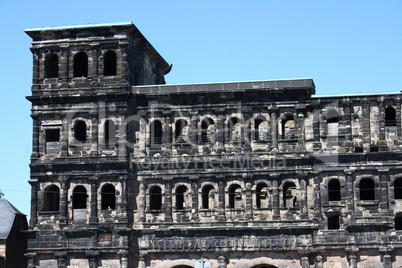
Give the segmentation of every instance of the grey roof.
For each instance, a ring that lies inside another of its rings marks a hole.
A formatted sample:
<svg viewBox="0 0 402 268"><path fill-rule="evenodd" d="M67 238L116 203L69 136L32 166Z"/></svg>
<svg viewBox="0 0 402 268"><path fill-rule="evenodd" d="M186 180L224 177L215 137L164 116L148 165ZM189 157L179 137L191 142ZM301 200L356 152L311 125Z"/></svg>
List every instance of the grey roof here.
<svg viewBox="0 0 402 268"><path fill-rule="evenodd" d="M45 27L41 27L29 28L25 29L25 32L44 31L51 31L60 30L73 29L92 28L106 27L121 26L130 26L134 23L130 22L119 22L115 23L101 23L95 24L97 23L92 23L76 25L55 26Z"/></svg>
<svg viewBox="0 0 402 268"><path fill-rule="evenodd" d="M1 212L0 221L0 240L7 239L7 238L12 227L15 217L17 214L26 216L22 213L12 205L9 201L4 198L0 198L0 214Z"/></svg>

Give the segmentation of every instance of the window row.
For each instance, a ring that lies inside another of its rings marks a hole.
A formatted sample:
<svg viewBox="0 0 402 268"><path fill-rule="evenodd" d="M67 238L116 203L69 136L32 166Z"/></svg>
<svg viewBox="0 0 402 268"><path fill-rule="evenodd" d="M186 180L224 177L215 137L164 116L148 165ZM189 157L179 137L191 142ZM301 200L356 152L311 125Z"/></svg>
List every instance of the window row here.
<svg viewBox="0 0 402 268"><path fill-rule="evenodd" d="M87 53L83 52L77 52L73 57L73 77L88 77L88 57ZM59 56L55 53L51 53L45 56L45 78L59 78ZM107 51L103 56L103 76L115 76L117 71L117 57L115 51Z"/></svg>

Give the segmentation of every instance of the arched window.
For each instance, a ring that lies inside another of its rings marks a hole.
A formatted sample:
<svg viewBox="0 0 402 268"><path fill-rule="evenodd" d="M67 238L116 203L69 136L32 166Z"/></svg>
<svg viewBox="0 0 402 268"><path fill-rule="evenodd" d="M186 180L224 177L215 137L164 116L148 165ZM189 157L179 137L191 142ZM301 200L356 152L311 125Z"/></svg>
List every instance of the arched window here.
<svg viewBox="0 0 402 268"><path fill-rule="evenodd" d="M185 143L185 141L184 137L185 133L183 131L184 129L187 125L187 121L183 119L180 119L175 122L175 142L178 143Z"/></svg>
<svg viewBox="0 0 402 268"><path fill-rule="evenodd" d="M286 115L286 116L282 121L282 138L285 139L295 139L295 123L294 119L292 115Z"/></svg>
<svg viewBox="0 0 402 268"><path fill-rule="evenodd" d="M85 187L83 186L76 186L73 191L73 209L85 209L87 205L87 192Z"/></svg>
<svg viewBox="0 0 402 268"><path fill-rule="evenodd" d="M47 55L45 59L45 70L46 78L56 78L59 76L58 63L58 58L57 54L52 54L54 53Z"/></svg>
<svg viewBox="0 0 402 268"><path fill-rule="evenodd" d="M116 74L117 64L116 57L116 53L113 51L109 51L105 53L104 58L104 75L107 76L115 76Z"/></svg>
<svg viewBox="0 0 402 268"><path fill-rule="evenodd" d="M215 129L214 122L213 120L209 118L206 118L202 121L201 126L201 139L202 143L214 143L215 141Z"/></svg>
<svg viewBox="0 0 402 268"><path fill-rule="evenodd" d="M394 182L394 198L397 199L402 199L402 178L397 178Z"/></svg>
<svg viewBox="0 0 402 268"><path fill-rule="evenodd" d="M87 138L87 127L85 122L81 120L77 120L74 127L74 136L76 140L80 141L85 142Z"/></svg>
<svg viewBox="0 0 402 268"><path fill-rule="evenodd" d="M268 139L268 122L260 118L256 118L254 122L255 123L254 134L254 140L259 141L267 141Z"/></svg>
<svg viewBox="0 0 402 268"><path fill-rule="evenodd" d="M113 145L115 141L115 126L113 121L111 120L107 120L104 124L104 133L105 145L108 146L113 146Z"/></svg>
<svg viewBox="0 0 402 268"><path fill-rule="evenodd" d="M283 201L284 207L295 207L296 205L297 200L296 193L296 187L294 183L292 182L286 182L284 186L283 187Z"/></svg>
<svg viewBox="0 0 402 268"><path fill-rule="evenodd" d="M229 207L232 208L238 208L237 203L238 205L241 201L242 197L241 187L237 184L232 184L229 188Z"/></svg>
<svg viewBox="0 0 402 268"><path fill-rule="evenodd" d="M151 144L161 144L162 142L162 124L159 120L155 120L151 122L150 126L150 130Z"/></svg>
<svg viewBox="0 0 402 268"><path fill-rule="evenodd" d="M256 188L256 204L257 208L267 208L267 206L264 206L262 205L265 204L267 205L268 193L268 187L266 183L259 183Z"/></svg>
<svg viewBox="0 0 402 268"><path fill-rule="evenodd" d="M150 209L153 210L160 210L162 207L162 192L160 187L158 186L153 186L150 190Z"/></svg>
<svg viewBox="0 0 402 268"><path fill-rule="evenodd" d="M338 179L331 179L328 184L328 200L331 201L339 201L341 200L341 196L340 183Z"/></svg>
<svg viewBox="0 0 402 268"><path fill-rule="evenodd" d="M116 207L116 194L115 187L111 184L107 184L103 186L101 192L101 208L102 210L111 209L115 209Z"/></svg>
<svg viewBox="0 0 402 268"><path fill-rule="evenodd" d="M184 209L187 207L186 200L187 191L188 191L187 187L183 185L179 186L178 186L176 190L176 208L179 209Z"/></svg>
<svg viewBox="0 0 402 268"><path fill-rule="evenodd" d="M133 143L135 143L137 140L137 134L140 130L140 122L136 120L132 120L127 123L126 130L127 141Z"/></svg>
<svg viewBox="0 0 402 268"><path fill-rule="evenodd" d="M59 187L55 186L56 185L52 185L47 187L46 186L44 197L44 211L50 211L59 212L60 194L60 192Z"/></svg>
<svg viewBox="0 0 402 268"><path fill-rule="evenodd" d="M241 124L239 119L235 117L233 117L229 119L228 124L228 129L227 136L228 134L228 139L233 142L240 142L241 140Z"/></svg>
<svg viewBox="0 0 402 268"><path fill-rule="evenodd" d="M326 121L327 123L327 135L330 136L336 136L338 135L339 123L339 115L337 111L333 110L329 110L327 113Z"/></svg>
<svg viewBox="0 0 402 268"><path fill-rule="evenodd" d="M340 219L339 215L330 215L332 216L328 216L328 230L335 230L340 229Z"/></svg>
<svg viewBox="0 0 402 268"><path fill-rule="evenodd" d="M360 200L375 200L375 189L374 182L372 179L366 178L361 180L359 185L360 193Z"/></svg>
<svg viewBox="0 0 402 268"><path fill-rule="evenodd" d="M88 75L88 57L86 53L84 52L78 52L74 57L74 62L73 66L74 72L74 77L87 77Z"/></svg>
<svg viewBox="0 0 402 268"><path fill-rule="evenodd" d="M205 209L214 209L215 201L215 190L213 186L211 185L207 185L202 188L202 208Z"/></svg>
<svg viewBox="0 0 402 268"><path fill-rule="evenodd" d="M397 213L395 216L395 230L402 230L402 213Z"/></svg>
<svg viewBox="0 0 402 268"><path fill-rule="evenodd" d="M387 106L385 109L385 126L396 126L396 112L395 108L391 106Z"/></svg>

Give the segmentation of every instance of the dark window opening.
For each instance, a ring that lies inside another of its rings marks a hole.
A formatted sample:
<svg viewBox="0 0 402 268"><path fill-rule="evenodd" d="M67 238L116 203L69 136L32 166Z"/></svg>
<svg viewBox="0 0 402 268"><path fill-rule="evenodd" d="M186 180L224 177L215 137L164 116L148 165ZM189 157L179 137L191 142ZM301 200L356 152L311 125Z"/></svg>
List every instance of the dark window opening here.
<svg viewBox="0 0 402 268"><path fill-rule="evenodd" d="M151 188L150 193L150 209L153 210L160 210L162 207L162 194L161 189L159 186L155 186Z"/></svg>
<svg viewBox="0 0 402 268"><path fill-rule="evenodd" d="M115 209L116 207L116 194L115 187L111 184L107 184L102 187L101 194L102 201L101 202L101 208L102 210L111 209Z"/></svg>
<svg viewBox="0 0 402 268"><path fill-rule="evenodd" d="M228 128L227 135L229 140L232 141L240 141L241 137L241 126L240 121L238 118L234 117L235 118L230 118L228 122Z"/></svg>
<svg viewBox="0 0 402 268"><path fill-rule="evenodd" d="M48 186L45 190L44 203L44 211L53 211L57 212L59 211L60 195L60 191L58 187L54 185L50 185L52 186Z"/></svg>
<svg viewBox="0 0 402 268"><path fill-rule="evenodd" d="M115 76L116 74L117 64L116 57L116 53L112 51L109 51L105 53L104 58L104 75L107 76Z"/></svg>
<svg viewBox="0 0 402 268"><path fill-rule="evenodd" d="M395 217L395 230L402 230L402 213L398 213Z"/></svg>
<svg viewBox="0 0 402 268"><path fill-rule="evenodd" d="M115 140L115 126L113 121L111 120L107 120L104 125L105 144L107 146L112 146Z"/></svg>
<svg viewBox="0 0 402 268"><path fill-rule="evenodd" d="M394 198L397 199L402 199L402 178L399 178L395 180L394 185Z"/></svg>
<svg viewBox="0 0 402 268"><path fill-rule="evenodd" d="M83 52L80 52L75 55L74 60L73 68L74 70L74 77L87 77L88 75L88 58L87 54Z"/></svg>
<svg viewBox="0 0 402 268"><path fill-rule="evenodd" d="M296 205L297 200L296 193L296 187L294 183L292 182L286 182L283 188L283 203L285 208L288 207L295 207Z"/></svg>
<svg viewBox="0 0 402 268"><path fill-rule="evenodd" d="M236 201L241 199L241 187L237 184L232 184L229 188L229 207L231 208L235 208Z"/></svg>
<svg viewBox="0 0 402 268"><path fill-rule="evenodd" d="M185 209L186 207L186 201L187 187L186 187L182 185L180 186L178 186L176 190L176 208L179 209Z"/></svg>
<svg viewBox="0 0 402 268"><path fill-rule="evenodd" d="M326 119L327 123L338 123L339 121L339 115L337 111L333 110L329 110L327 113Z"/></svg>
<svg viewBox="0 0 402 268"><path fill-rule="evenodd" d="M78 186L74 188L73 193L73 209L85 209L87 205L87 192L84 186Z"/></svg>
<svg viewBox="0 0 402 268"><path fill-rule="evenodd" d="M127 141L133 143L135 143L137 140L137 134L140 130L140 122L135 120L132 120L127 123L126 131Z"/></svg>
<svg viewBox="0 0 402 268"><path fill-rule="evenodd" d="M282 139L294 139L296 138L295 133L295 123L294 119L292 115L287 115L282 121Z"/></svg>
<svg viewBox="0 0 402 268"><path fill-rule="evenodd" d="M328 186L328 200L331 201L340 201L341 199L341 193L340 184L339 180L335 179L333 179L329 181Z"/></svg>
<svg viewBox="0 0 402 268"><path fill-rule="evenodd" d="M207 118L203 120L201 124L201 141L202 143L206 143L211 142L212 144L215 140L215 138L214 133L215 135L214 126L214 122L212 119L208 118Z"/></svg>
<svg viewBox="0 0 402 268"><path fill-rule="evenodd" d="M362 179L360 182L359 186L360 190L360 200L375 200L375 190L374 181L371 179Z"/></svg>
<svg viewBox="0 0 402 268"><path fill-rule="evenodd" d="M261 208L261 201L267 198L268 197L267 188L268 188L267 184L263 183L259 183L257 186L256 191L256 204L257 208Z"/></svg>
<svg viewBox="0 0 402 268"><path fill-rule="evenodd" d="M328 230L339 230L340 228L340 219L339 215L333 215L328 217Z"/></svg>
<svg viewBox="0 0 402 268"><path fill-rule="evenodd" d="M355 152L363 152L363 147L355 147Z"/></svg>
<svg viewBox="0 0 402 268"><path fill-rule="evenodd" d="M155 120L151 123L150 127L151 143L154 144L161 144L162 142L162 124L159 120Z"/></svg>
<svg viewBox="0 0 402 268"><path fill-rule="evenodd" d="M385 110L385 126L396 126L396 112L395 108L391 106L387 106Z"/></svg>
<svg viewBox="0 0 402 268"><path fill-rule="evenodd" d="M46 142L56 142L60 141L60 129L46 129L45 133L46 137Z"/></svg>
<svg viewBox="0 0 402 268"><path fill-rule="evenodd" d="M74 132L74 136L76 140L80 141L85 142L87 138L87 127L85 122L81 120L80 120L75 123Z"/></svg>
<svg viewBox="0 0 402 268"><path fill-rule="evenodd" d="M182 119L175 121L175 142L178 143L183 143L185 142L184 137L185 133L183 133L184 128L187 126L187 121L183 119Z"/></svg>
<svg viewBox="0 0 402 268"><path fill-rule="evenodd" d="M215 191L213 186L211 185L207 185L203 187L202 192L202 205L203 209L213 209L213 207L215 196Z"/></svg>
<svg viewBox="0 0 402 268"><path fill-rule="evenodd" d="M49 54L51 55L47 55L45 59L45 70L46 78L57 78L59 74L57 73L59 72L58 67L58 56L55 54Z"/></svg>

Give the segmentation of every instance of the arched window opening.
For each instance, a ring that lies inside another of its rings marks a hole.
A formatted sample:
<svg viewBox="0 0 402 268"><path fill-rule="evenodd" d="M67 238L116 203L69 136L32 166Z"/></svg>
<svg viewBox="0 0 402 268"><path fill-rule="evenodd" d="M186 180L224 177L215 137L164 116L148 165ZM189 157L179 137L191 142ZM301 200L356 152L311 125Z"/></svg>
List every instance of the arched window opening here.
<svg viewBox="0 0 402 268"><path fill-rule="evenodd" d="M260 264L261 265L256 265L250 268L277 268L277 267L272 265Z"/></svg>
<svg viewBox="0 0 402 268"><path fill-rule="evenodd" d="M338 135L339 125L339 115L337 111L333 110L329 110L327 113L326 121L327 123L327 135L330 136L336 136Z"/></svg>
<svg viewBox="0 0 402 268"><path fill-rule="evenodd" d="M73 193L73 209L85 209L87 205L87 192L85 187L83 186L78 186L74 188Z"/></svg>
<svg viewBox="0 0 402 268"><path fill-rule="evenodd" d="M340 229L340 219L339 215L330 215L332 216L328 216L328 230L336 230Z"/></svg>
<svg viewBox="0 0 402 268"><path fill-rule="evenodd" d="M115 126L113 121L111 120L107 120L104 125L104 131L105 145L108 146L113 146L113 145L115 141Z"/></svg>
<svg viewBox="0 0 402 268"><path fill-rule="evenodd" d="M155 121L151 122L150 128L150 132L151 142L153 144L161 144L162 142L162 123L158 120L153 120Z"/></svg>
<svg viewBox="0 0 402 268"><path fill-rule="evenodd" d="M241 124L239 119L235 117L231 118L230 118L228 122L228 129L227 136L228 134L228 139L233 142L240 142L241 140Z"/></svg>
<svg viewBox="0 0 402 268"><path fill-rule="evenodd" d="M397 213L395 217L395 230L402 230L402 213Z"/></svg>
<svg viewBox="0 0 402 268"><path fill-rule="evenodd" d="M101 208L102 210L111 209L116 209L116 194L115 187L111 184L107 184L103 186L101 192L101 199L102 197L101 204Z"/></svg>
<svg viewBox="0 0 402 268"><path fill-rule="evenodd" d="M242 191L241 187L237 184L232 184L229 188L229 207L232 208L240 208L240 206L242 198Z"/></svg>
<svg viewBox="0 0 402 268"><path fill-rule="evenodd" d="M46 78L56 78L59 76L58 63L58 58L57 54L50 54L46 56L45 61L45 72Z"/></svg>
<svg viewBox="0 0 402 268"><path fill-rule="evenodd" d="M79 52L75 55L74 60L73 68L74 70L74 77L87 77L88 75L88 57L86 53L84 52Z"/></svg>
<svg viewBox="0 0 402 268"><path fill-rule="evenodd" d="M150 209L153 210L161 210L162 206L162 192L160 187L159 186L155 186L150 189Z"/></svg>
<svg viewBox="0 0 402 268"><path fill-rule="evenodd" d="M117 66L116 53L113 51L109 51L105 53L104 58L104 75L107 76L115 76L116 74Z"/></svg>
<svg viewBox="0 0 402 268"><path fill-rule="evenodd" d="M286 182L283 188L283 201L284 207L288 208L295 207L296 205L297 200L296 193L296 187L294 183L292 182Z"/></svg>
<svg viewBox="0 0 402 268"><path fill-rule="evenodd" d="M295 139L295 123L294 119L292 115L287 115L282 121L282 138L285 139Z"/></svg>
<svg viewBox="0 0 402 268"><path fill-rule="evenodd" d="M126 130L127 141L131 143L136 143L138 138L138 134L140 130L140 122L136 120L132 120L127 123Z"/></svg>
<svg viewBox="0 0 402 268"><path fill-rule="evenodd" d="M268 139L268 122L263 120L264 119L256 118L254 124L255 122L254 135L254 140L259 141L267 141Z"/></svg>
<svg viewBox="0 0 402 268"><path fill-rule="evenodd" d="M396 112L395 108L391 106L387 106L385 109L385 126L396 126Z"/></svg>
<svg viewBox="0 0 402 268"><path fill-rule="evenodd" d="M341 199L341 194L340 183L338 179L333 179L329 181L328 186L328 200L331 201L340 201Z"/></svg>
<svg viewBox="0 0 402 268"><path fill-rule="evenodd" d="M176 208L179 209L185 209L187 206L186 202L187 196L187 190L188 190L186 186L180 185L182 186L178 186L176 190Z"/></svg>
<svg viewBox="0 0 402 268"><path fill-rule="evenodd" d="M74 136L76 140L80 141L85 142L87 138L87 127L85 122L81 120L79 120L75 123L74 130Z"/></svg>
<svg viewBox="0 0 402 268"><path fill-rule="evenodd" d="M54 185L50 185L52 186L48 186L45 190L44 201L44 211L51 211L58 212L59 210L60 196L60 192L59 187L58 187Z"/></svg>
<svg viewBox="0 0 402 268"><path fill-rule="evenodd" d="M215 129L214 122L213 120L209 118L206 118L202 121L201 126L201 139L202 143L214 143L215 141Z"/></svg>
<svg viewBox="0 0 402 268"><path fill-rule="evenodd" d="M202 208L205 209L214 209L215 201L215 190L213 186L211 185L207 185L202 188Z"/></svg>
<svg viewBox="0 0 402 268"><path fill-rule="evenodd" d="M256 204L257 208L267 208L268 206L268 200L269 196L268 187L266 183L259 183L256 188Z"/></svg>
<svg viewBox="0 0 402 268"><path fill-rule="evenodd" d="M175 142L178 143L185 143L185 141L184 137L186 133L184 133L184 130L187 125L187 121L183 119L180 119L175 122Z"/></svg>
<svg viewBox="0 0 402 268"><path fill-rule="evenodd" d="M374 181L371 179L367 178L361 180L359 185L360 191L360 200L375 200L375 190Z"/></svg>
<svg viewBox="0 0 402 268"><path fill-rule="evenodd" d="M402 199L402 178L397 178L394 182L394 198L397 199Z"/></svg>

